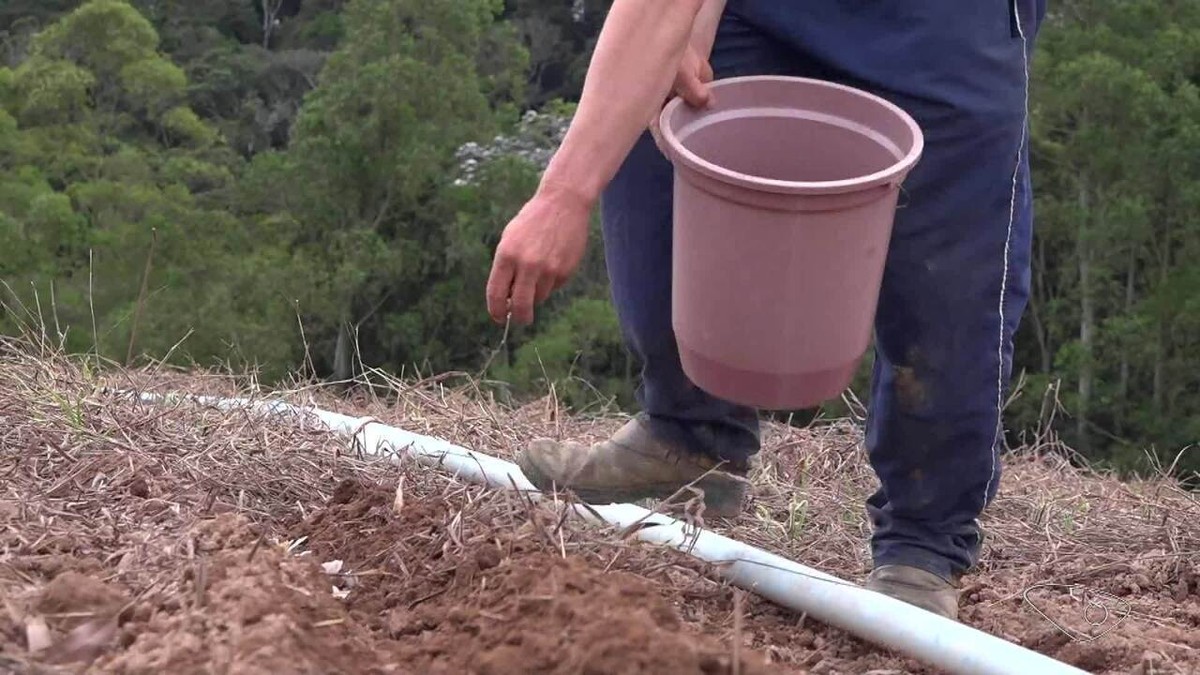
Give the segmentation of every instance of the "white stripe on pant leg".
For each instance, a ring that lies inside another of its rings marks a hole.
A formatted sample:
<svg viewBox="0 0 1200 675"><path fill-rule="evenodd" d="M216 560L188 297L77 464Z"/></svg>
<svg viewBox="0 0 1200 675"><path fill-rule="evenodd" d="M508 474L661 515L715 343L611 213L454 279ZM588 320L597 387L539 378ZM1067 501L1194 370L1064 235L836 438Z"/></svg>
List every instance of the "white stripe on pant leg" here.
<svg viewBox="0 0 1200 675"><path fill-rule="evenodd" d="M1024 75L1024 98L1020 140L1017 147L1016 159L1011 182L1010 211L1003 256L1003 269L998 307L999 323L997 397L996 401L997 411L996 429L991 452L991 467L988 481L985 486L982 507L986 506L989 491L996 477L997 457L1003 427L1004 393L1004 357L1006 321L1005 309L1011 241L1015 219L1019 177L1022 158L1029 120L1028 108L1029 100L1029 72L1028 41L1023 28L1019 5L1019 0L1012 0L1012 5L1016 27L1020 38Z"/></svg>

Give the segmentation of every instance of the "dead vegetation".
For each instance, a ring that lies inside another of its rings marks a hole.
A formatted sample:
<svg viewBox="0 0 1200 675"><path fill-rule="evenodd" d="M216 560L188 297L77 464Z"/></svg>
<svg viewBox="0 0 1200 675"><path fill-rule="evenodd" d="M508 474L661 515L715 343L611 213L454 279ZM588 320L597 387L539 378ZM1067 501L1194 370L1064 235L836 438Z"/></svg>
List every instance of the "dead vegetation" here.
<svg viewBox="0 0 1200 675"><path fill-rule="evenodd" d="M0 672L97 672L584 672L720 673L725 672L926 672L918 665L750 596L741 599L697 562L565 518L552 502L535 505L519 496L456 483L415 466L360 457L309 418L267 416L189 404L145 405L116 390L267 396L244 381L218 374L90 367L51 351L11 341L0 346L0 435ZM1200 501L1163 478L1128 484L1073 468L1056 454L1025 452L1007 459L1001 496L985 518L988 537L982 570L966 582L963 621L1093 672L1179 673L1200 670ZM715 529L847 579L860 582L868 565L863 501L875 485L852 422L836 422L805 429L770 426L747 513L734 524ZM510 456L533 436L600 438L622 423L616 417L569 418L550 397L518 409L498 407L469 379L440 378L407 385L377 376L346 394L301 385L271 394L435 435L491 455Z"/></svg>

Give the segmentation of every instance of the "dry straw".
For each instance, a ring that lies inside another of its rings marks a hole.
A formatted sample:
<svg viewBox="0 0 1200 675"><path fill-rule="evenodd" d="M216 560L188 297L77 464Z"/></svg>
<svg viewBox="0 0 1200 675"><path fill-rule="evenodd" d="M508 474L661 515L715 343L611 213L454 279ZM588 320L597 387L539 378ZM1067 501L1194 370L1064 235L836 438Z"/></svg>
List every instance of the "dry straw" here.
<svg viewBox="0 0 1200 675"><path fill-rule="evenodd" d="M561 556L582 556L601 568L631 571L656 582L690 621L729 641L745 641L791 668L807 669L821 662L854 669L920 669L914 664L871 653L869 648L751 598L740 603L698 563L572 522L562 502L532 503L516 495L460 484L419 469L347 454L344 444L315 421L266 418L244 410L219 410L191 405L147 406L111 392L117 389L266 397L267 390L228 373L171 370L156 364L135 371L68 357L41 341L6 340L0 346L0 568L0 634L44 641L43 620L55 641L38 654L59 649L95 652L120 606L112 616L45 616L33 606L39 584L62 559L85 557L96 562L95 574L129 588L132 602L198 604L195 527L216 514L237 512L260 527L249 556L304 551L304 543L286 537L287 529L323 507L337 485L347 479L384 486L395 509L440 502L445 528L414 541L378 541L377 561L356 571L368 574L401 547L412 551L412 575L424 564L419 551L465 551L500 532ZM1156 672L1184 672L1200 663L1200 499L1161 476L1128 483L1071 465L1053 448L1015 452L1007 458L1001 494L984 519L987 536L981 572L966 581L964 621L1089 669L1127 671L1153 663ZM875 486L856 425L847 419L802 429L769 424L747 512L733 523L705 523L706 527L850 580L861 580L869 565L863 501ZM537 436L597 440L619 427L620 416L571 417L552 396L512 409L496 404L481 381L459 374L406 383L371 370L348 388L297 383L269 395L381 421L507 459ZM1102 640L1074 642L1048 620L1030 610L1027 589L1040 584L1083 587L1120 598L1130 606L1125 626ZM40 655L0 648L0 667L30 668Z"/></svg>

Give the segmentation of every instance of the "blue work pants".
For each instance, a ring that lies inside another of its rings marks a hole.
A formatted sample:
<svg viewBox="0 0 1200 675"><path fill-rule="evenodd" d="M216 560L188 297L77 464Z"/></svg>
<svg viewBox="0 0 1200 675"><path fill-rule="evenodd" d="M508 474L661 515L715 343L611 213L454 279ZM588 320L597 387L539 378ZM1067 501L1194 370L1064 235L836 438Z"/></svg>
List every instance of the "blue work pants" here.
<svg viewBox="0 0 1200 675"><path fill-rule="evenodd" d="M865 443L880 486L865 504L873 526L872 548L875 565L898 563L918 566L951 579L977 564L981 541L978 517L993 497L1000 475L1001 410L1011 371L1012 339L1030 292L1032 206L1028 156L1027 70L1035 34L1045 11L1043 0L933 0L906 2L871 0L729 0L710 59L717 78L763 74L814 77L851 85L884 97L908 111L922 127L926 144L923 156L904 184L883 280L875 327L876 348ZM760 448L758 412L713 397L692 384L681 369L671 322L672 168L647 134L639 141L602 197L603 235L613 298L627 344L642 364L638 401L656 430L679 439L690 448L741 465Z"/></svg>

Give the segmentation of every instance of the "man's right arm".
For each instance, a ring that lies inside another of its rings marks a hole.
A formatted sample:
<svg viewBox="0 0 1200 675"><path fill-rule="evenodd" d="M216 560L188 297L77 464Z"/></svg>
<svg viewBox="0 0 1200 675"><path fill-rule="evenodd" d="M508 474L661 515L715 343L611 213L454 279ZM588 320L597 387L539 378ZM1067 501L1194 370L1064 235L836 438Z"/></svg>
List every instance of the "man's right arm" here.
<svg viewBox="0 0 1200 675"><path fill-rule="evenodd" d="M533 309L574 273L586 249L589 213L670 91L684 52L691 40L698 15L711 0L615 0L602 29L586 77L579 105L561 146L551 160L534 195L506 227L495 255L487 290L489 313L500 323L509 312L519 324L533 321Z"/></svg>
<svg viewBox="0 0 1200 675"><path fill-rule="evenodd" d="M702 58L709 60L715 38L726 4L726 0L707 0L698 14L694 24L691 40L691 45Z"/></svg>
<svg viewBox="0 0 1200 675"><path fill-rule="evenodd" d="M668 94L684 52L692 38L698 17L710 2L704 0L615 0L601 32L586 77L576 114L560 148L548 165L543 183L545 187L568 186L588 202L594 204Z"/></svg>

